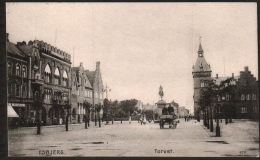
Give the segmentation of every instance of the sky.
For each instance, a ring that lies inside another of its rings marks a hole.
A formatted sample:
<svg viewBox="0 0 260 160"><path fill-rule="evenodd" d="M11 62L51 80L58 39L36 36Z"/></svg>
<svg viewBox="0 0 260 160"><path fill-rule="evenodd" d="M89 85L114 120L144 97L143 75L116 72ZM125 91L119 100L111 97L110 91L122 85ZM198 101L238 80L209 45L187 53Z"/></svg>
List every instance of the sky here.
<svg viewBox="0 0 260 160"><path fill-rule="evenodd" d="M134 98L138 99L145 103L156 103L159 99L159 85L163 86L165 100L170 103L172 100L193 111L193 88L192 67L196 61L200 35L206 61L211 65L213 77L217 73L221 76L231 76L233 72L237 76L247 65L254 76L258 78L257 22L257 3L224 3L7 3L6 14L6 27L10 41L14 42L34 40L35 39L42 40L55 46L71 54L73 66L78 66L82 61L85 69L95 70L96 62L100 60L103 83L112 89L108 95L108 99L119 100Z"/></svg>

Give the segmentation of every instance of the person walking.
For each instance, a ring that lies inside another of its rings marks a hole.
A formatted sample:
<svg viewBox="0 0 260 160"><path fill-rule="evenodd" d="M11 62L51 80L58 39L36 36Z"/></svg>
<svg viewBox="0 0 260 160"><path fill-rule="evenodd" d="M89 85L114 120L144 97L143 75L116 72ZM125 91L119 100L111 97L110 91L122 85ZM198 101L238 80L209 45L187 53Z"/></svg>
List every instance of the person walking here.
<svg viewBox="0 0 260 160"><path fill-rule="evenodd" d="M131 124L131 114L129 117L129 124Z"/></svg>

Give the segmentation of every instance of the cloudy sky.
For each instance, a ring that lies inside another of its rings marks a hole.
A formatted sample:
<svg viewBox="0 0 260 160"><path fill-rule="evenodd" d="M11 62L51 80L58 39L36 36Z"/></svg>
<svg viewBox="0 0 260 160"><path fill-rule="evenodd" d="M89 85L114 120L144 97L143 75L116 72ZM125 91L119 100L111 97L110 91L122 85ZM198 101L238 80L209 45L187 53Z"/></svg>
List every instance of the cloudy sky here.
<svg viewBox="0 0 260 160"><path fill-rule="evenodd" d="M207 62L211 65L213 76L217 73L221 76L230 76L233 72L236 76L246 65L256 77L258 77L257 62L257 3L7 3L7 31L10 35L10 41L15 43L19 41L27 41L37 39L45 41L59 48L72 54L74 49L74 67L83 62L86 69L94 70L96 61L100 61L103 80L112 90L109 94L109 98L119 100L133 98L139 99L146 103L153 103L159 99L158 92L159 86L162 85L164 89L166 102L174 100L181 105L191 109L193 105L193 89L192 66L196 61L200 35L202 39L202 44Z"/></svg>

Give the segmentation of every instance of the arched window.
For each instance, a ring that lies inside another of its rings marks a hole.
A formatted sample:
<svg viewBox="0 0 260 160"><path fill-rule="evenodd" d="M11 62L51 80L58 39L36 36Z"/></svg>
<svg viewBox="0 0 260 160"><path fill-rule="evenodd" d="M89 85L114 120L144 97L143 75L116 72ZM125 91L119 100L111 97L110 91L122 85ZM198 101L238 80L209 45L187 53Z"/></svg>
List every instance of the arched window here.
<svg viewBox="0 0 260 160"><path fill-rule="evenodd" d="M50 83L51 81L51 70L49 64L47 64L44 71L45 78L45 82Z"/></svg>
<svg viewBox="0 0 260 160"><path fill-rule="evenodd" d="M63 74L63 86L67 86L68 84L68 78L67 71L64 71Z"/></svg>
<svg viewBox="0 0 260 160"><path fill-rule="evenodd" d="M19 64L17 64L16 67L16 75L19 76L20 76L20 72L22 71L20 71L21 69L21 68Z"/></svg>
<svg viewBox="0 0 260 160"><path fill-rule="evenodd" d="M60 72L58 68L56 68L55 71L54 76L55 80L55 84L58 85L60 84Z"/></svg>
<svg viewBox="0 0 260 160"><path fill-rule="evenodd" d="M8 66L8 75L12 75L12 65L9 61Z"/></svg>
<svg viewBox="0 0 260 160"><path fill-rule="evenodd" d="M22 69L22 77L25 78L27 77L27 70L26 66L23 66Z"/></svg>

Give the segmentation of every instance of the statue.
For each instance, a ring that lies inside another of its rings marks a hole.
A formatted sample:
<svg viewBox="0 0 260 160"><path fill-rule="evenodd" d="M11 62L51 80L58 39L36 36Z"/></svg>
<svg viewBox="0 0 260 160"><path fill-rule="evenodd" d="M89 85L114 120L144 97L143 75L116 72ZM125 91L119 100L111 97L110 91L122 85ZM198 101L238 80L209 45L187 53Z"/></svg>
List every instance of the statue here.
<svg viewBox="0 0 260 160"><path fill-rule="evenodd" d="M162 98L164 95L163 89L161 85L160 84L159 91L159 95L162 101Z"/></svg>

